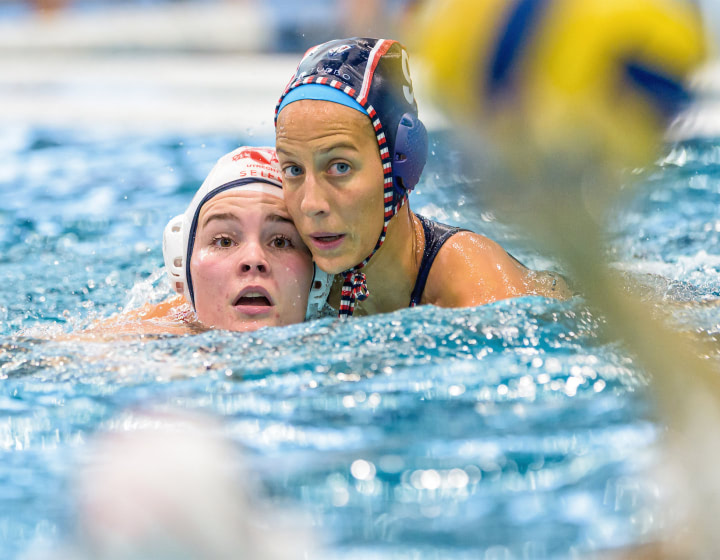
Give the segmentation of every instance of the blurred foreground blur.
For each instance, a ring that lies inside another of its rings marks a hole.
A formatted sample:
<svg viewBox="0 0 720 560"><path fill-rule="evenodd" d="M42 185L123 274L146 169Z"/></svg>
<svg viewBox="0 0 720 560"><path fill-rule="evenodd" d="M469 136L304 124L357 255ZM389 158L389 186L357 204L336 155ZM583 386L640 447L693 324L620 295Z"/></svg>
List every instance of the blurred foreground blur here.
<svg viewBox="0 0 720 560"><path fill-rule="evenodd" d="M96 435L86 452L87 461L76 474L77 533L60 557L69 560L157 560L161 559L218 560L233 558L273 560L290 560L304 558L312 549L310 534L297 512L269 511L260 497L256 480L244 466L238 449L223 438L221 426L202 416L166 412L141 414L133 417L133 426Z"/></svg>
<svg viewBox="0 0 720 560"><path fill-rule="evenodd" d="M359 3L345 0L309 0L301 6L289 0L73 0L38 2L0 0L0 122L5 126L34 126L87 127L136 132L248 133L258 138L260 144L268 144L274 135L273 120L274 104L296 65L298 55L311 46L334 37L353 35L384 35L408 8L409 0L376 1ZM376 17L382 3L383 17Z"/></svg>
<svg viewBox="0 0 720 560"><path fill-rule="evenodd" d="M720 551L720 539L713 523L720 511L720 478L716 471L719 442L713 427L720 425L720 372L703 357L711 354L702 341L671 330L657 307L641 300L635 288L610 267L606 253L604 225L620 191L631 186L642 173L642 167L657 157L668 126L689 104L688 80L706 61L708 50L705 24L695 3L666 0L646 0L630 3L619 0L489 1L481 3L460 0L429 3L416 47L430 65L436 103L447 109L468 138L467 146L487 146L477 139L489 139L501 162L485 193L503 216L528 232L541 246L564 260L581 293L606 316L611 333L623 340L653 377L652 387L669 430L666 443L666 465L658 466L660 478L673 487L671 508L684 514L685 526L670 528L665 541L647 552L654 558L715 558ZM684 124L674 122L675 132ZM693 134L686 121L685 133Z"/></svg>

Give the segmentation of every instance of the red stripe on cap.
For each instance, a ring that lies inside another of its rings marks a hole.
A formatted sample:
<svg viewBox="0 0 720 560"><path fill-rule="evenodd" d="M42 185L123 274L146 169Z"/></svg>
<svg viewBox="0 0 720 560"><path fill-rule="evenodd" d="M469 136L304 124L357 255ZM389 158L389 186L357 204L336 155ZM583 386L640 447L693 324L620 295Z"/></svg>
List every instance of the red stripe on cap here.
<svg viewBox="0 0 720 560"><path fill-rule="evenodd" d="M368 98L369 90L374 74L376 68L379 61L388 51L396 41L388 40L380 40L371 51L366 68L365 74L363 78L363 82L358 101L361 105L365 104Z"/></svg>

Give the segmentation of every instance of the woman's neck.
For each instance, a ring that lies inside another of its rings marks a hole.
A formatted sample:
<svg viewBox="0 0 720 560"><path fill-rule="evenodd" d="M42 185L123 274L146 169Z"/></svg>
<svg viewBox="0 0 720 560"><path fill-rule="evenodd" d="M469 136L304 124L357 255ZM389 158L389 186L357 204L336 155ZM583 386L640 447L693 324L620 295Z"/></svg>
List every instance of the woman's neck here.
<svg viewBox="0 0 720 560"><path fill-rule="evenodd" d="M386 238L382 246L372 257L369 262L361 271L365 274L370 295L364 302L358 302L355 311L355 315L367 315L394 311L408 306L417 276L424 249L424 235L422 225L406 203L389 223ZM330 304L335 308L339 307L340 292L342 284L342 277L338 277L329 297Z"/></svg>

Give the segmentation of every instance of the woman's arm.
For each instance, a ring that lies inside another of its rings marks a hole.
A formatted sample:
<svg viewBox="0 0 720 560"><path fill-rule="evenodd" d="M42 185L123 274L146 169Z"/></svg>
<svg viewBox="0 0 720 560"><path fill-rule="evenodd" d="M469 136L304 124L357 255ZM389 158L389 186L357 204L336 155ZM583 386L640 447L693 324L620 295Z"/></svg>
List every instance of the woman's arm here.
<svg viewBox="0 0 720 560"><path fill-rule="evenodd" d="M98 338L110 338L123 335L157 335L168 334L172 335L195 334L207 330L198 324L194 319L194 314L183 296L179 295L156 304L146 304L140 308L99 321L81 332L73 335L90 336Z"/></svg>

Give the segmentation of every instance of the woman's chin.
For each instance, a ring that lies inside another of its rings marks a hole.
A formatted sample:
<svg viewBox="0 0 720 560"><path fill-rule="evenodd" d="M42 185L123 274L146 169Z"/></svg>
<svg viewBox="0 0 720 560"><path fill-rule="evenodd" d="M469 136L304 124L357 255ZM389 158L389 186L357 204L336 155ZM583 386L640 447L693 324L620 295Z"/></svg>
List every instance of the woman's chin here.
<svg viewBox="0 0 720 560"><path fill-rule="evenodd" d="M247 319L230 318L211 320L204 320L200 317L200 322L205 326L211 329L218 330L222 330L238 332L247 332L254 331L267 326L276 326L277 322L271 321L267 318Z"/></svg>
<svg viewBox="0 0 720 560"><path fill-rule="evenodd" d="M363 257L356 259L352 256L343 256L328 258L317 257L315 260L316 265L325 272L329 274L338 274L346 271L352 268L361 262L365 258Z"/></svg>
<svg viewBox="0 0 720 560"><path fill-rule="evenodd" d="M260 320L250 320L252 321L236 322L223 328L230 331L239 332L249 332L257 330L264 327L271 326L276 326L276 324Z"/></svg>
<svg viewBox="0 0 720 560"><path fill-rule="evenodd" d="M198 316L200 322L206 327L211 329L232 331L237 332L248 332L257 330L266 327L276 327L299 323L304 321L307 307L307 298L302 298L297 307L293 305L291 310L286 309L265 314L259 314L255 316L226 316L213 318Z"/></svg>

